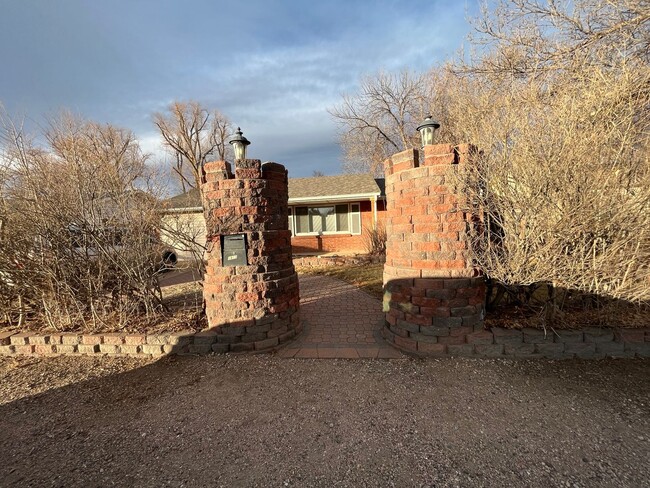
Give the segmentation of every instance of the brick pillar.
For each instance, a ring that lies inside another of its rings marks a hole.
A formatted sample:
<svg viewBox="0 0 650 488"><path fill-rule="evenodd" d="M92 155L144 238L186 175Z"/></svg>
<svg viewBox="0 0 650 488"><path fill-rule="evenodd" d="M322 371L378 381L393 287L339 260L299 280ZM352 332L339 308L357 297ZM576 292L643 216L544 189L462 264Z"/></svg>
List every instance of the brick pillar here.
<svg viewBox="0 0 650 488"><path fill-rule="evenodd" d="M276 163L262 163L258 160L238 161L234 176L229 162L218 161L205 164L206 180L202 187L207 234L205 259L206 269L204 284L204 295L209 326L217 335L213 350L221 352L258 351L272 348L291 339L301 331L299 316L299 293L298 278L292 262L291 235L288 226L288 184L287 171L284 166ZM246 246L246 263L231 266L222 254L224 240L233 235L243 235Z"/></svg>
<svg viewBox="0 0 650 488"><path fill-rule="evenodd" d="M475 149L471 145L453 146L446 144L424 146L424 160L420 163L417 150L402 151L385 161L387 211L386 216L387 243L384 273L384 309L386 313L385 338L398 348L421 355L472 354L473 346L467 343L467 335L483 327L485 288L483 280L469 262L467 227L472 218L462 211L458 196L454 192L450 174L470 159Z"/></svg>

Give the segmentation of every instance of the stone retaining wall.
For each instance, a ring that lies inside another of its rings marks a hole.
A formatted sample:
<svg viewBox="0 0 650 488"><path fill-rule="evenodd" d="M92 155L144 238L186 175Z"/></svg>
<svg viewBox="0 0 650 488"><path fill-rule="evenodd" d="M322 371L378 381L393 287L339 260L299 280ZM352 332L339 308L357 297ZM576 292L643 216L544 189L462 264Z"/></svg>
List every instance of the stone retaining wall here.
<svg viewBox="0 0 650 488"><path fill-rule="evenodd" d="M431 326L411 326L407 332L404 328L384 329L384 338L397 348L412 355L434 357L456 356L484 358L561 359L581 358L581 359L650 357L650 328L638 329L622 329L591 327L573 330L546 330L527 328L522 330L497 328L487 330L480 324L473 326L459 324L447 327Z"/></svg>
<svg viewBox="0 0 650 488"><path fill-rule="evenodd" d="M519 330L495 328L487 331L480 326L461 326L454 327L436 327L420 326L415 333L420 334L419 341L390 332L386 333L387 340L399 349L409 354L419 356L451 357L458 356L479 358L558 359L582 358L581 359L650 357L650 328L638 329L620 329L589 327L579 330L553 330L527 329ZM258 350L253 342L242 348L224 347L215 329L195 333L191 331L148 335L112 333L97 334L64 333L48 334L5 332L0 334L0 355L98 355L155 356L170 354L201 354L264 350L270 352L293 337L291 331L276 335L271 340L273 345L264 344ZM298 333L303 326L299 325L292 331ZM426 350L420 348L425 344Z"/></svg>
<svg viewBox="0 0 650 488"><path fill-rule="evenodd" d="M28 332L0 332L0 355L90 355L99 354L137 356L145 355L156 356L168 354L203 354L233 352L270 351L293 338L303 327L299 324L290 330L284 330L284 327L274 328L269 323L264 326L267 337L264 341L230 342L223 342L222 334L219 329L210 329L198 332L189 331L153 334L106 333L102 334L62 333L43 334ZM256 329L249 331L247 337L252 337L260 332ZM246 329L242 327L236 330L246 333Z"/></svg>

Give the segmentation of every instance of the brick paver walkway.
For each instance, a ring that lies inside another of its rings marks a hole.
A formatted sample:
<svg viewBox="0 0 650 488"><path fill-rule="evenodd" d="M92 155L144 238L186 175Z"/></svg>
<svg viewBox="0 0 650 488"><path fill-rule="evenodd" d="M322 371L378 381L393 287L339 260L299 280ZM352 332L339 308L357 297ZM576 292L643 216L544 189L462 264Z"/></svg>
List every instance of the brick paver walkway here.
<svg viewBox="0 0 650 488"><path fill-rule="evenodd" d="M300 275L301 319L304 328L302 334L295 340L277 353L282 357L311 358L331 359L336 358L354 359L359 358L399 358L403 355L387 344L381 337L381 329L384 319L381 302L353 286L334 278L323 276Z"/></svg>

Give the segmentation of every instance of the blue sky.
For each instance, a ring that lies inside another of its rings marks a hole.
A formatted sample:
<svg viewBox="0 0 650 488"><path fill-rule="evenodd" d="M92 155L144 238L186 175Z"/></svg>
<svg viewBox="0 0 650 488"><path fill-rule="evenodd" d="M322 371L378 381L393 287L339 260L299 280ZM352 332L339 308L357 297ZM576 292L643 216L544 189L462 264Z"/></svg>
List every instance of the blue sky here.
<svg viewBox="0 0 650 488"><path fill-rule="evenodd" d="M132 129L157 162L165 157L151 119L152 112L161 111L173 100L194 99L224 112L250 138L249 157L280 162L287 166L291 176L310 176L315 169L330 175L340 173L341 152L337 143L336 126L326 110L340 100L343 93L355 93L361 75L402 69L423 70L453 55L462 45L470 28L466 19L477 14L479 0L327 1L295 1L251 0L247 1L85 0L0 0L0 100L13 117L25 115L37 123L65 108L96 121L112 123Z"/></svg>

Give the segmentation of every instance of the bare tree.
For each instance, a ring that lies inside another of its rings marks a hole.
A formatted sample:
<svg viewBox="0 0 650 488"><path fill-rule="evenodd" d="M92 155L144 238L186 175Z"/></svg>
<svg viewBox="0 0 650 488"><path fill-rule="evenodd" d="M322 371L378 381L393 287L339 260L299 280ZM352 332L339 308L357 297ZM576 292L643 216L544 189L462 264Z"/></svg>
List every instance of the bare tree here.
<svg viewBox="0 0 650 488"><path fill-rule="evenodd" d="M542 285L637 302L650 302L650 235L650 161L648 157L650 118L650 69L648 65L648 41L650 37L650 7L646 1L628 0L617 1L591 0L568 2L525 0L503 0L492 10L485 10L477 24L481 48L469 63L458 63L451 83L447 85L448 102L446 107L454 134L477 145L482 151L476 165L461 173L468 207L484 214L485 226L474 234L474 260L489 276L507 285ZM558 304L552 292L546 308L551 317Z"/></svg>
<svg viewBox="0 0 650 488"><path fill-rule="evenodd" d="M341 130L340 140L345 152L344 170L348 172L369 172L378 175L382 169L382 161L393 153L418 145L415 128L424 118L428 109L428 84L424 75L404 71L399 74L380 73L374 76L365 77L357 94L344 96L341 104L331 109L330 113L338 122Z"/></svg>
<svg viewBox="0 0 650 488"><path fill-rule="evenodd" d="M1 190L2 234L0 238L0 299L5 321L22 323L27 315L56 329L83 327L89 329L102 329L125 326L144 317L151 319L163 311L160 290L156 281L163 249L158 239L160 224L159 202L145 158L131 132L108 125L102 125L65 115L52 121L44 136L48 146L39 150L4 113L1 118L4 150Z"/></svg>
<svg viewBox="0 0 650 488"><path fill-rule="evenodd" d="M474 21L475 34L472 39L475 50L469 64L461 65L467 73L504 73L523 78L561 70L580 71L588 64L611 69L633 61L647 63L650 59L650 5L647 0L578 0L571 2L552 0L499 0L491 7L484 5L481 16Z"/></svg>
<svg viewBox="0 0 650 488"><path fill-rule="evenodd" d="M166 113L157 113L153 115L154 122L159 130L164 143L173 152L176 162L174 169L180 180L184 191L188 188L200 188L203 176L203 164L211 158L224 160L229 156L230 146L226 143L232 128L229 120L217 110L209 110L196 101L181 102L176 100L168 108Z"/></svg>
<svg viewBox="0 0 650 488"><path fill-rule="evenodd" d="M315 169L312 173L312 177L322 177L326 175L321 171Z"/></svg>

